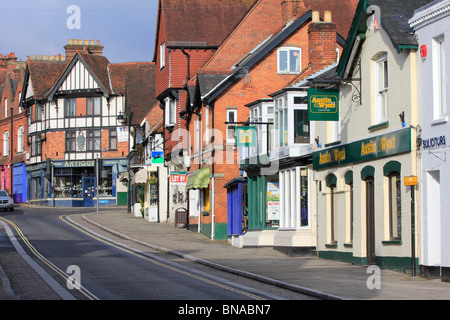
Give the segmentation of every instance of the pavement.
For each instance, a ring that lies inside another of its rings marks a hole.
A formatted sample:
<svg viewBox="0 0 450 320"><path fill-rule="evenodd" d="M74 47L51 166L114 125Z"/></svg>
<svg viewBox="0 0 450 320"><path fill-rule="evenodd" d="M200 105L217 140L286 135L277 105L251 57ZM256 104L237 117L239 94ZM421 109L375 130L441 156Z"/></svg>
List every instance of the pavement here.
<svg viewBox="0 0 450 320"><path fill-rule="evenodd" d="M237 248L232 246L226 241L211 240L200 233L176 227L170 223L152 223L142 218L137 218L126 212L126 208L102 208L98 213L94 212L84 214L70 215L69 219L74 223L84 228L100 230L106 234L122 237L125 241L175 255L201 264L302 293L324 299L365 300L450 300L450 283L443 282L439 279L430 280L384 269L379 270L379 282L372 282L375 275L366 266L357 266L341 262L323 259L313 256L301 256L291 257L269 247L251 248ZM8 287L7 278L0 267L0 293L0 299L14 299ZM380 283L379 287L374 288L369 284Z"/></svg>

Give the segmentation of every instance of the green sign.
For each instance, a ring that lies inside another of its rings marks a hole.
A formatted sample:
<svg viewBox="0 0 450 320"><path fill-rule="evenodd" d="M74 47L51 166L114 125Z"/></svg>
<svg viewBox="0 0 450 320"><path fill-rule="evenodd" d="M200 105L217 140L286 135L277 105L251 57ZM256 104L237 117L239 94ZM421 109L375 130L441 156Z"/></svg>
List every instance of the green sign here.
<svg viewBox="0 0 450 320"><path fill-rule="evenodd" d="M309 121L339 121L339 89L327 89L309 88L308 91L308 117Z"/></svg>
<svg viewBox="0 0 450 320"><path fill-rule="evenodd" d="M257 138L256 127L250 126L244 126L240 127L236 127L236 145L239 147L247 147L256 146L257 142Z"/></svg>
<svg viewBox="0 0 450 320"><path fill-rule="evenodd" d="M314 171L337 166L366 161L411 151L411 128L407 128L401 130L357 141L351 143L322 150L313 153L313 165Z"/></svg>

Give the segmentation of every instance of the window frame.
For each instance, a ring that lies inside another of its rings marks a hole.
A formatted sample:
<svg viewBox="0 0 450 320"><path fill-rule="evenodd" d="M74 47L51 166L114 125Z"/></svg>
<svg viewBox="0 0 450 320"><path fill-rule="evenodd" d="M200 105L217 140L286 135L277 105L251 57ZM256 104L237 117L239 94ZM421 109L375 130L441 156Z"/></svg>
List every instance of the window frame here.
<svg viewBox="0 0 450 320"><path fill-rule="evenodd" d="M18 139L17 144L17 153L25 152L24 151L24 128L23 126L19 126L17 129L17 135Z"/></svg>
<svg viewBox="0 0 450 320"><path fill-rule="evenodd" d="M226 127L226 143L228 144L232 144L234 145L236 141L235 136L236 124L227 124ZM238 112L238 110L236 109L227 109L226 112L226 116L227 122L237 122ZM233 113L234 115L234 121L231 121L230 118L230 114ZM230 134L230 130L233 130L234 134L233 133L233 138L229 138Z"/></svg>
<svg viewBox="0 0 450 320"><path fill-rule="evenodd" d="M374 62L374 79L375 101L375 124L379 124L388 121L388 102L389 80L389 69L388 56L386 52L383 52Z"/></svg>
<svg viewBox="0 0 450 320"><path fill-rule="evenodd" d="M301 57L302 51L300 47L282 47L277 49L277 73L282 74L299 74L301 71L302 58ZM298 63L295 70L291 70L291 55L293 51L298 51ZM281 70L281 55L282 53L286 53L286 69Z"/></svg>
<svg viewBox="0 0 450 320"><path fill-rule="evenodd" d="M175 126L177 122L177 100L167 97L165 100L165 116L166 122L165 127Z"/></svg>
<svg viewBox="0 0 450 320"><path fill-rule="evenodd" d="M162 42L160 45L160 70L162 70L165 66L165 60L166 49L165 42Z"/></svg>
<svg viewBox="0 0 450 320"><path fill-rule="evenodd" d="M387 175L388 181L388 191L389 213L389 239L392 241L401 241L402 237L401 235L402 231L402 226L401 221L402 217L401 194L402 185L401 182L401 176L399 172L395 171ZM396 207L397 215L393 211L394 200L396 200ZM397 189L393 190L393 179L395 179L396 188ZM396 228L396 230L393 229Z"/></svg>
<svg viewBox="0 0 450 320"><path fill-rule="evenodd" d="M9 131L7 130L6 129L3 133L3 157L9 156L10 152L9 142L10 140Z"/></svg>
<svg viewBox="0 0 450 320"><path fill-rule="evenodd" d="M446 68L445 53L445 38L443 34L438 36L432 39L433 42L432 47L433 51L432 55L433 61L432 65L433 75L433 120L439 120L444 118L447 116L446 95L446 83L445 79L446 75L445 68Z"/></svg>
<svg viewBox="0 0 450 320"><path fill-rule="evenodd" d="M65 133L65 152L75 152L77 151L76 140L77 136L76 133L78 133L74 130L67 130ZM72 147L73 144L73 149Z"/></svg>
<svg viewBox="0 0 450 320"><path fill-rule="evenodd" d="M65 99L64 100L64 118L69 118L76 117L76 113L77 109L76 107L77 103L76 102L76 98L67 98Z"/></svg>
<svg viewBox="0 0 450 320"><path fill-rule="evenodd" d="M87 97L86 100L86 115L89 116L101 116L102 114L102 97ZM99 102L98 113L96 112L95 103L96 100L100 101ZM92 112L90 112L89 104L92 103Z"/></svg>
<svg viewBox="0 0 450 320"><path fill-rule="evenodd" d="M101 130L99 129L92 129L90 130L86 130L86 152L100 152L101 150ZM99 141L98 148L99 149L95 149L95 141L97 140Z"/></svg>
<svg viewBox="0 0 450 320"><path fill-rule="evenodd" d="M109 150L112 151L117 151L118 149L118 140L117 129L115 128L111 129L109 129L109 138L108 136L109 144ZM114 141L115 139L115 148L112 148L112 141Z"/></svg>

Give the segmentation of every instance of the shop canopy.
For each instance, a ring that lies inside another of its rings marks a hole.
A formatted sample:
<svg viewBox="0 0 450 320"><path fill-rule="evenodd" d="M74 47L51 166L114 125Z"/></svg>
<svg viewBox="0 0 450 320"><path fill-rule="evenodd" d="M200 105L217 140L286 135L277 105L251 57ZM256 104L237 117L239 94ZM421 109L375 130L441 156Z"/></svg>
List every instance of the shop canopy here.
<svg viewBox="0 0 450 320"><path fill-rule="evenodd" d="M200 169L193 172L192 174L188 176L186 186L186 190L195 189L203 189L208 188L210 181L210 167L205 167L207 168Z"/></svg>
<svg viewBox="0 0 450 320"><path fill-rule="evenodd" d="M131 179L131 184L134 185L139 184L143 184L147 183L147 172L146 168L142 168L138 170Z"/></svg>

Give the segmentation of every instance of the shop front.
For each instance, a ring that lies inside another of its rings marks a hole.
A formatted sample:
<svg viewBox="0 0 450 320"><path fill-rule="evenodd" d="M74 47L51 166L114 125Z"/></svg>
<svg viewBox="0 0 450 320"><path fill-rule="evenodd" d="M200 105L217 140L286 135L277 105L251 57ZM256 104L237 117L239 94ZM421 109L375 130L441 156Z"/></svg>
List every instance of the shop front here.
<svg viewBox="0 0 450 320"><path fill-rule="evenodd" d="M29 191L29 202L33 204L60 207L93 207L97 205L97 200L99 206L113 206L117 205L117 175L115 166L127 166L127 159L103 159L101 162L101 167L98 171L98 176L99 182L97 186L96 160L68 160L64 161L58 160L48 161L44 163L29 165L27 168Z"/></svg>

